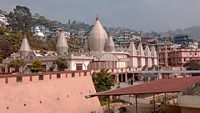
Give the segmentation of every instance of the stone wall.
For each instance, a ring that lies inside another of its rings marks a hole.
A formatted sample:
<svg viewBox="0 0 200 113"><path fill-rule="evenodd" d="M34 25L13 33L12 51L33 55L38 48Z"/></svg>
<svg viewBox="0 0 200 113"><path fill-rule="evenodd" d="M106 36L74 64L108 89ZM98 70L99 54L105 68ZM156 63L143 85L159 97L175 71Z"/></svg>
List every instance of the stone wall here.
<svg viewBox="0 0 200 113"><path fill-rule="evenodd" d="M91 98L86 99L85 96L91 94L96 93L90 74L90 72L86 71L71 71L69 72L45 73L34 74L22 75L0 75L0 92L1 90L0 97L0 113L89 113L92 111L97 111L97 113L102 112L101 107L99 101L97 97Z"/></svg>
<svg viewBox="0 0 200 113"><path fill-rule="evenodd" d="M187 107L196 108L200 108L200 96L193 95L195 96L191 95L179 95L178 98L178 105L182 107Z"/></svg>

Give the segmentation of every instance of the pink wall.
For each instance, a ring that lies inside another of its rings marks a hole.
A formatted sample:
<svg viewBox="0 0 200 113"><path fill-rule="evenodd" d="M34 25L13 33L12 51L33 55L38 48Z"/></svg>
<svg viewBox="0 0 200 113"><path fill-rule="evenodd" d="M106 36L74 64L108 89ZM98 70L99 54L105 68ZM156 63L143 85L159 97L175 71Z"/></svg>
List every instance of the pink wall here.
<svg viewBox="0 0 200 113"><path fill-rule="evenodd" d="M96 92L89 72L87 72L87 76L84 76L84 72L79 72L75 73L75 77L72 77L72 72L68 73L64 72L66 73L61 74L61 78L57 78L56 74L47 73L39 75L44 75L44 79L40 81L38 75L23 75L23 79L22 82L16 82L16 76L19 75L12 76L8 78L8 84L5 83L5 77L0 78L0 91L1 89L0 98L0 113L89 113L92 111L102 112L100 104L96 97L87 99L86 100L85 95L92 94ZM32 76L32 81L30 81L30 76ZM50 74L52 75L50 80ZM66 76L67 73L67 78Z"/></svg>

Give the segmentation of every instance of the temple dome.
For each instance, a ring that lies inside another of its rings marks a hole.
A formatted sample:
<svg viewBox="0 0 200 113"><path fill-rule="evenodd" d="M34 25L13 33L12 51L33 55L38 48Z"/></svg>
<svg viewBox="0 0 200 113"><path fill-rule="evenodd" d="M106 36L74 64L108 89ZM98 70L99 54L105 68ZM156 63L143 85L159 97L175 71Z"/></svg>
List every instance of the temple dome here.
<svg viewBox="0 0 200 113"><path fill-rule="evenodd" d="M107 34L99 20L97 16L96 21L92 29L88 38L88 47L89 51L99 52L104 51L104 49L106 41L108 38Z"/></svg>
<svg viewBox="0 0 200 113"><path fill-rule="evenodd" d="M138 55L140 56L144 56L144 50L141 42L138 47Z"/></svg>
<svg viewBox="0 0 200 113"><path fill-rule="evenodd" d="M23 40L19 51L22 56L25 57L28 55L31 50L26 36L25 35Z"/></svg>
<svg viewBox="0 0 200 113"><path fill-rule="evenodd" d="M134 42L131 42L129 48L130 50L129 55L132 56L137 56L137 53Z"/></svg>
<svg viewBox="0 0 200 113"><path fill-rule="evenodd" d="M145 56L150 57L152 56L150 55L152 55L148 45L146 45L145 50Z"/></svg>
<svg viewBox="0 0 200 113"><path fill-rule="evenodd" d="M106 43L106 47L105 50L109 52L111 52L115 50L115 47L112 36L110 35Z"/></svg>
<svg viewBox="0 0 200 113"><path fill-rule="evenodd" d="M67 39L65 38L64 31L65 30L61 29L59 36L57 40L57 45L56 46L57 52L59 55L63 55L67 53L68 53L68 48Z"/></svg>

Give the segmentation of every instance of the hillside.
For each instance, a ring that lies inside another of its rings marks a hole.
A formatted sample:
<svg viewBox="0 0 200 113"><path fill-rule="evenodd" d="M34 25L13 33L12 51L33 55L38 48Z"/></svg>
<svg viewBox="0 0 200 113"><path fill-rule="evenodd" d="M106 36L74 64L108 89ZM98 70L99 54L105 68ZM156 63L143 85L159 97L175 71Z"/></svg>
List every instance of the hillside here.
<svg viewBox="0 0 200 113"><path fill-rule="evenodd" d="M200 26L193 26L195 27L191 27L184 29L184 32L190 36L192 38L198 40L200 40Z"/></svg>

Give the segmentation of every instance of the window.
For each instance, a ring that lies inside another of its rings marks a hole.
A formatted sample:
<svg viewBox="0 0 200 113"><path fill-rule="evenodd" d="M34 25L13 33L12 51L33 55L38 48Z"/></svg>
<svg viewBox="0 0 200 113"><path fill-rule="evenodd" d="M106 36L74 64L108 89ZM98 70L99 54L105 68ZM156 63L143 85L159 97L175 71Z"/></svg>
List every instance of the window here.
<svg viewBox="0 0 200 113"><path fill-rule="evenodd" d="M178 63L181 63L181 58L178 58Z"/></svg>
<svg viewBox="0 0 200 113"><path fill-rule="evenodd" d="M43 75L39 75L39 80L43 80L44 79Z"/></svg>
<svg viewBox="0 0 200 113"><path fill-rule="evenodd" d="M23 77L19 76L17 77L16 78L17 83L18 82L22 82L22 78Z"/></svg>
<svg viewBox="0 0 200 113"><path fill-rule="evenodd" d="M75 73L72 73L72 77L75 77Z"/></svg>
<svg viewBox="0 0 200 113"><path fill-rule="evenodd" d="M81 63L77 63L76 66L76 70L82 70L82 64Z"/></svg>
<svg viewBox="0 0 200 113"><path fill-rule="evenodd" d="M87 72L84 72L84 76L87 76Z"/></svg>
<svg viewBox="0 0 200 113"><path fill-rule="evenodd" d="M61 75L59 74L57 74L57 78L61 78Z"/></svg>

